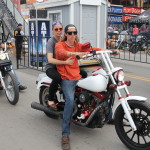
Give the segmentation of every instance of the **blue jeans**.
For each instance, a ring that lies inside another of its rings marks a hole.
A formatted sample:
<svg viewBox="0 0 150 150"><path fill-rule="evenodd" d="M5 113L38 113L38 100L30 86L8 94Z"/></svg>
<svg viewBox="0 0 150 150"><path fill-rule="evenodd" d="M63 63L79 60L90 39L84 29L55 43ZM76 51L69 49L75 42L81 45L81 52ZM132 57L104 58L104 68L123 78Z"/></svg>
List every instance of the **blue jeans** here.
<svg viewBox="0 0 150 150"><path fill-rule="evenodd" d="M63 92L65 96L65 105L63 114L62 129L62 136L69 136L70 134L70 123L72 116L73 109L74 103L74 96L76 84L78 80L62 80L61 85Z"/></svg>

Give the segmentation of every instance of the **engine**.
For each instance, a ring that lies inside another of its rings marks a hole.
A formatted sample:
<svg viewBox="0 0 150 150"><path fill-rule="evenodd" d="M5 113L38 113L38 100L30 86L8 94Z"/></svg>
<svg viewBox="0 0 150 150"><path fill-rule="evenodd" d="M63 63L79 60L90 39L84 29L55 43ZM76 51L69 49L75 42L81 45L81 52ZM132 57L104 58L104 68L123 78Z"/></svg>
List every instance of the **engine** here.
<svg viewBox="0 0 150 150"><path fill-rule="evenodd" d="M90 128L100 128L104 125L107 120L109 112L109 109L107 101L104 100L107 94L105 93L91 93L90 91L86 90L81 91L76 93L75 95L76 105L73 117L74 119L79 125L86 126Z"/></svg>

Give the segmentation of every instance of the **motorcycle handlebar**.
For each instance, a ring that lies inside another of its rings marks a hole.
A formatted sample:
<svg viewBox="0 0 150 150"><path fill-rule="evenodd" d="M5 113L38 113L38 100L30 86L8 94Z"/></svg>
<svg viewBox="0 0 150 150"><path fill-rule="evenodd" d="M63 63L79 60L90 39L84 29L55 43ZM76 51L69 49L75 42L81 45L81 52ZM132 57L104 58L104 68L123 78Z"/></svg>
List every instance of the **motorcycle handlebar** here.
<svg viewBox="0 0 150 150"><path fill-rule="evenodd" d="M102 54L107 53L117 54L117 52L109 50L106 50L98 51L93 50L88 53L90 54L85 55L82 57L83 59L89 57Z"/></svg>
<svg viewBox="0 0 150 150"><path fill-rule="evenodd" d="M88 53L86 55L82 56L82 57L81 59L79 55L76 56L76 57L78 60L87 58L88 57L95 56L96 55L100 55L105 53L109 53L113 55L116 55L117 53L117 51L108 50L106 49L107 50L98 51L92 50Z"/></svg>

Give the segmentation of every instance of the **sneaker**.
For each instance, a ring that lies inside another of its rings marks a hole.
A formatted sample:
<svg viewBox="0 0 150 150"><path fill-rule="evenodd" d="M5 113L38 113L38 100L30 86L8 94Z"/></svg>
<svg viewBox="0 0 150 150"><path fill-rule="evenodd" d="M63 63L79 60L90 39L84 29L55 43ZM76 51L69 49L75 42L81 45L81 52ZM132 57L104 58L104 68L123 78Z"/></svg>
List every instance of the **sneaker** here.
<svg viewBox="0 0 150 150"><path fill-rule="evenodd" d="M68 136L63 136L62 139L61 143L62 141L62 150L70 150L70 141Z"/></svg>
<svg viewBox="0 0 150 150"><path fill-rule="evenodd" d="M19 90L23 90L27 89L27 87L22 85L20 85L19 88Z"/></svg>

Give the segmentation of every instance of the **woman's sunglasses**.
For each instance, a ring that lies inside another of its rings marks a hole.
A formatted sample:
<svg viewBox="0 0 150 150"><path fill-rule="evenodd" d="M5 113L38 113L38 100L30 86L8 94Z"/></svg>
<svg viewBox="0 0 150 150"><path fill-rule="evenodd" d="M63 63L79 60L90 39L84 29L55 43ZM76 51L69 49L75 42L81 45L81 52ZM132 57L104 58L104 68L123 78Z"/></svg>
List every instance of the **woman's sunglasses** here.
<svg viewBox="0 0 150 150"><path fill-rule="evenodd" d="M77 35L77 31L68 31L67 34L69 35L73 35L71 34Z"/></svg>
<svg viewBox="0 0 150 150"><path fill-rule="evenodd" d="M53 30L58 31L62 31L62 28L56 28Z"/></svg>

